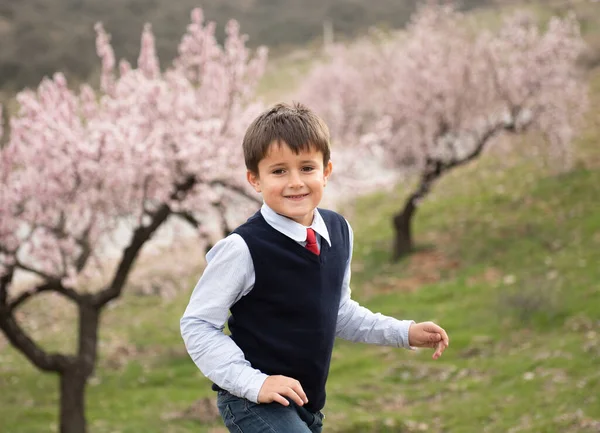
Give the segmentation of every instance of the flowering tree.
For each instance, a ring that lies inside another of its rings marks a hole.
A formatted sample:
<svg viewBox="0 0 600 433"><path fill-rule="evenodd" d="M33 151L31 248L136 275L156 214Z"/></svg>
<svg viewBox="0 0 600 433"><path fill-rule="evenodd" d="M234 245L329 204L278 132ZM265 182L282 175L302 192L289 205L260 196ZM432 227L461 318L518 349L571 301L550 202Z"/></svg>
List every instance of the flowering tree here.
<svg viewBox="0 0 600 433"><path fill-rule="evenodd" d="M411 222L418 205L442 175L475 159L503 132L520 133L531 130L538 130L546 139L539 151L547 156L569 163L570 142L586 105L586 88L578 76L576 60L584 45L575 17L551 19L545 32L541 32L533 20L522 14L509 17L497 32L484 31L476 33L463 16L450 7L428 6L419 10L404 33L398 36L363 40L352 47L333 47L328 60L313 70L299 91L298 99L314 107L329 123L335 145L360 151L380 149L386 160L400 172L418 176L418 186L392 220L395 229L394 254L395 259L413 250Z"/></svg>
<svg viewBox="0 0 600 433"><path fill-rule="evenodd" d="M261 107L252 102L256 85L264 70L267 51L261 47L252 58L235 21L228 23L226 40L223 47L216 43L214 23L204 24L202 12L197 9L179 47L179 55L170 68L161 73L150 26L144 29L137 69L123 60L117 75L113 50L101 25L97 26L97 50L102 65L101 84L98 93L85 84L78 93L69 89L62 74L43 80L36 91L23 91L18 95L19 111L10 121L10 135L0 153L0 327L12 345L41 370L60 375L60 432L79 433L86 431L84 408L85 386L96 364L99 320L102 309L120 295L141 249L170 216L181 216L202 231L202 216L213 207L224 211L228 206L257 201L245 188L243 162L239 146L245 126ZM78 346L74 354L48 353L36 343L17 320L15 312L31 298L45 292L55 292L76 304L79 315ZM123 223L131 230L115 269L102 269L103 241ZM20 293L13 293L15 276L19 271L33 274L38 282Z"/></svg>

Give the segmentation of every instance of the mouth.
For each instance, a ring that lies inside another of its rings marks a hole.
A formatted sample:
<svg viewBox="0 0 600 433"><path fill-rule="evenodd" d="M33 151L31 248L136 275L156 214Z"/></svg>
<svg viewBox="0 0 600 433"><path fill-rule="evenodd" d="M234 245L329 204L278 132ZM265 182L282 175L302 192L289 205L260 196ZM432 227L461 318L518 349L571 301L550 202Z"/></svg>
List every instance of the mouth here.
<svg viewBox="0 0 600 433"><path fill-rule="evenodd" d="M294 195L290 195L284 197L287 199L294 200L301 200L309 195L308 192L307 194Z"/></svg>

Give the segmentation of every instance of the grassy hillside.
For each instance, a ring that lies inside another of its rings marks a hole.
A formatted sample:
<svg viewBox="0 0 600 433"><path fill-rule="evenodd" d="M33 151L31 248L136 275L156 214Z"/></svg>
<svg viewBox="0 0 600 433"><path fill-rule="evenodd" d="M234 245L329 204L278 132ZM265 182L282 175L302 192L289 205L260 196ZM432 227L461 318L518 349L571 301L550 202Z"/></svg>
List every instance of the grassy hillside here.
<svg viewBox="0 0 600 433"><path fill-rule="evenodd" d="M594 103L588 128L578 142L578 164L572 171L555 176L525 161L506 169L491 155L443 179L417 216L416 232L421 251L397 264L389 264L391 214L396 211L407 191L401 187L395 194L366 197L345 209L356 233L353 285L355 298L376 311L403 318L438 321L451 335L451 347L439 361L430 360L431 351L413 352L337 342L328 388L329 398L325 417L327 432L349 432L599 432L600 426L600 223L597 198L600 194L600 154L598 150L600 75L598 70L593 77ZM213 396L208 384L184 352L177 323L200 271L200 265L192 277L180 282L181 294L171 299L140 295L132 289L103 316L101 361L88 393L88 416L92 432L150 433L223 432L211 406L201 399ZM17 353L6 347L0 350L0 431L8 433L35 433L56 430L57 378L38 373ZM66 324L72 312L58 309L55 299L48 298L27 308L31 330L48 348L73 347Z"/></svg>

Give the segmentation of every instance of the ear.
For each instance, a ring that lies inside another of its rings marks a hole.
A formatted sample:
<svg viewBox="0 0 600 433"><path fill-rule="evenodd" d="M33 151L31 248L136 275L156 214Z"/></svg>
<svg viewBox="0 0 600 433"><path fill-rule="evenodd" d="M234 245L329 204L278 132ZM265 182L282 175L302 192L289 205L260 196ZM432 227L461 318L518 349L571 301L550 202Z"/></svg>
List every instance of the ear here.
<svg viewBox="0 0 600 433"><path fill-rule="evenodd" d="M327 163L327 164L324 169L323 182L323 186L326 186L328 179L332 172L333 166L331 160Z"/></svg>
<svg viewBox="0 0 600 433"><path fill-rule="evenodd" d="M249 170L247 172L247 180L252 186L255 190L255 191L260 193L261 191L259 175Z"/></svg>

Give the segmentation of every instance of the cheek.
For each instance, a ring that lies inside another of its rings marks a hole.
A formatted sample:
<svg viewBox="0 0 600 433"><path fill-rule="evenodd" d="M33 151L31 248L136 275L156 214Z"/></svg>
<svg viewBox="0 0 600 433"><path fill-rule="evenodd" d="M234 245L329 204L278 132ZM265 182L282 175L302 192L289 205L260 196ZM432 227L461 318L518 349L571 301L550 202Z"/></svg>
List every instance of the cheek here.
<svg viewBox="0 0 600 433"><path fill-rule="evenodd" d="M315 189L322 189L324 185L326 182L325 178L321 175L311 181L311 187Z"/></svg>
<svg viewBox="0 0 600 433"><path fill-rule="evenodd" d="M269 182L268 184L263 186L265 192L269 193L270 194L278 194L282 189L282 187L276 182Z"/></svg>

